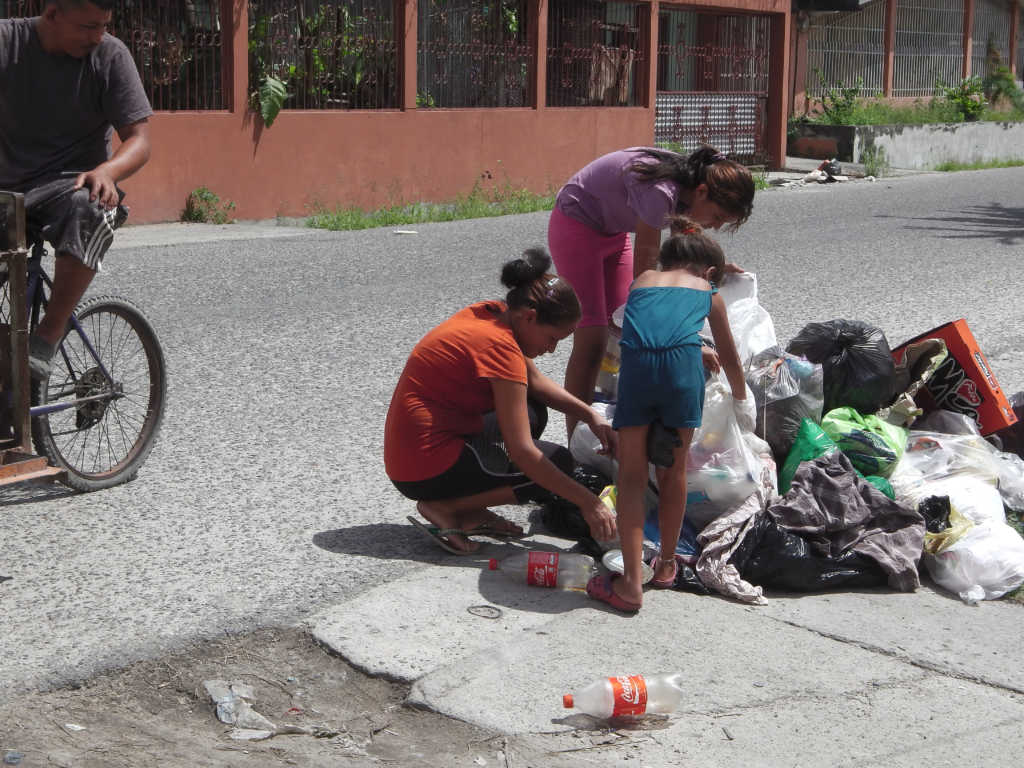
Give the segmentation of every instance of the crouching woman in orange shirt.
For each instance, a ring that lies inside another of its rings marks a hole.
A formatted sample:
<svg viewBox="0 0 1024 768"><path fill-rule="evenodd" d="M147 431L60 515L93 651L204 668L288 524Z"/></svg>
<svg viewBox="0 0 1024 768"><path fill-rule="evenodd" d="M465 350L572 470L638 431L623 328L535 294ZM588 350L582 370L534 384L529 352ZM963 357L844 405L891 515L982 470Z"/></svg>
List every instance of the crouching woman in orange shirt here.
<svg viewBox="0 0 1024 768"><path fill-rule="evenodd" d="M398 490L416 503L420 515L443 532L437 539L446 550L461 554L474 552L479 546L469 535L522 535L521 527L489 510L489 506L542 501L556 494L578 505L596 540L612 540L616 533L614 516L596 496L572 479L573 459L565 447L538 439L545 425L548 406L589 425L608 452L614 453L616 436L607 420L539 371L532 358L554 351L558 342L573 334L581 315L580 305L570 284L550 273L551 259L541 248L503 265L501 281L509 290L504 302L486 301L469 305L432 330L415 346L400 377L389 408L385 431L385 470Z"/></svg>

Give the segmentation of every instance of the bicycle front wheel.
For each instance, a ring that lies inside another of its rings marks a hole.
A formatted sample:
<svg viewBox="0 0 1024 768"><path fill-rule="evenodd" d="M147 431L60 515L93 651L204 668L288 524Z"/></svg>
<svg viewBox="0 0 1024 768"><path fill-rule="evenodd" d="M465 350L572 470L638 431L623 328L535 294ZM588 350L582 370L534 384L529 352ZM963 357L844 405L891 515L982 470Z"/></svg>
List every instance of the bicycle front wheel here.
<svg viewBox="0 0 1024 768"><path fill-rule="evenodd" d="M37 452L47 457L53 465L66 469L66 484L83 492L111 487L134 479L154 444L161 423L166 395L166 376L164 356L151 323L134 303L120 297L98 296L81 303L76 314L83 333L73 328L66 333L54 358L49 379L33 383L36 405L75 405L39 415L32 419L32 436Z"/></svg>

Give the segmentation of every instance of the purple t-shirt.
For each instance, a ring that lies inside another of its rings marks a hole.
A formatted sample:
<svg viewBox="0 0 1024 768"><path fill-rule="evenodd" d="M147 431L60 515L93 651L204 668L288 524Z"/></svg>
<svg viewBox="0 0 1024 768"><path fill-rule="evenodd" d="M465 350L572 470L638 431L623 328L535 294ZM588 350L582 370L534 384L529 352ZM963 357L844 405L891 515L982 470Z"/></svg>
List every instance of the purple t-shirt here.
<svg viewBox="0 0 1024 768"><path fill-rule="evenodd" d="M636 147L609 153L594 160L572 177L557 194L555 207L565 215L605 235L635 231L638 218L650 227L660 230L668 225L667 217L674 213L679 193L679 186L675 181L663 180L652 183L643 179L627 169L638 159L644 161L643 148Z"/></svg>

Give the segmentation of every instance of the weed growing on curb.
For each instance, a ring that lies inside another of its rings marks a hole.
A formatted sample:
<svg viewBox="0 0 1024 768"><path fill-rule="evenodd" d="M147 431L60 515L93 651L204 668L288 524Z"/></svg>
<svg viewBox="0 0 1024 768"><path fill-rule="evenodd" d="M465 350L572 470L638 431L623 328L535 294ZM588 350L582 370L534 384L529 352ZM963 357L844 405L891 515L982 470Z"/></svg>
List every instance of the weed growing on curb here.
<svg viewBox="0 0 1024 768"><path fill-rule="evenodd" d="M469 194L448 202L436 203L424 202L392 206L372 211L363 211L357 208L345 208L332 211L324 209L317 210L307 221L307 226L332 230L352 230L432 222L439 222L508 215L550 210L554 204L554 194L538 195L523 189L514 189L507 185L503 188L483 190L478 183Z"/></svg>
<svg viewBox="0 0 1024 768"><path fill-rule="evenodd" d="M864 167L864 172L866 176L872 176L879 178L887 175L891 172L891 167L888 161L887 154L884 147L873 145L862 150L860 161Z"/></svg>
<svg viewBox="0 0 1024 768"><path fill-rule="evenodd" d="M1013 158L1011 159L1000 159L970 163L962 163L954 161L948 161L940 164L935 167L936 171L950 171L981 170L1024 166L1024 158Z"/></svg>
<svg viewBox="0 0 1024 768"><path fill-rule="evenodd" d="M234 222L231 212L237 207L234 202L230 200L221 201L219 196L204 186L201 186L190 192L186 200L185 207L181 215L181 222L224 224Z"/></svg>

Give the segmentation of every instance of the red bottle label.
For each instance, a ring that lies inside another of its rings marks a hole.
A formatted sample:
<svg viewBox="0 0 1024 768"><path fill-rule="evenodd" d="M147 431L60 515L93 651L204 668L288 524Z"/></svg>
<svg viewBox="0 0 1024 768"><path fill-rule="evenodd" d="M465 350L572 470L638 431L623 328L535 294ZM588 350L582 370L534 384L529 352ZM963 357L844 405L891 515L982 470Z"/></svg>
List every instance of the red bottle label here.
<svg viewBox="0 0 1024 768"><path fill-rule="evenodd" d="M647 704L647 691L643 676L619 676L609 678L613 692L613 717L641 715L645 713Z"/></svg>
<svg viewBox="0 0 1024 768"><path fill-rule="evenodd" d="M558 564L559 554L555 552L530 552L528 556L527 575L527 584L532 586L557 587Z"/></svg>

